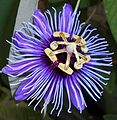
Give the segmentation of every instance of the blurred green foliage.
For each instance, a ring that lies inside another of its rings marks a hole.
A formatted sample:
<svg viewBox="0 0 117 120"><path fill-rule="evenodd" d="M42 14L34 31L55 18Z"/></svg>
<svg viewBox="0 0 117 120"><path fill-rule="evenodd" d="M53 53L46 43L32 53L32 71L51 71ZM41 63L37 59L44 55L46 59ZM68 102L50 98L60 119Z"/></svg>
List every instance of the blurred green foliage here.
<svg viewBox="0 0 117 120"><path fill-rule="evenodd" d="M51 3L53 3L64 2L64 0L47 0Z"/></svg>
<svg viewBox="0 0 117 120"><path fill-rule="evenodd" d="M107 16L108 23L110 27L111 31L116 42L117 42L117 0L103 0L104 2L105 12Z"/></svg>
<svg viewBox="0 0 117 120"><path fill-rule="evenodd" d="M24 103L17 104L12 101L8 100L6 100L0 103L0 108L3 108L1 109L0 110L0 120L41 120L42 116L39 116L41 115L37 113L39 112L35 112L34 113L33 108L27 108L27 105Z"/></svg>
<svg viewBox="0 0 117 120"><path fill-rule="evenodd" d="M0 70L6 63L6 58L8 57L9 51L9 46L7 42L6 43L6 39L10 40L12 35L13 30L15 22L15 20L16 16L19 3L20 0L0 0Z"/></svg>
<svg viewBox="0 0 117 120"><path fill-rule="evenodd" d="M116 77L117 77L116 73L117 75L116 71L117 67L116 69L117 63L117 43L116 45L117 39L117 24L116 26L117 22L116 23L117 19L117 0L103 0L104 8L107 19L108 24L110 29L110 33L108 34L107 32L107 37L108 35L110 39L109 44L110 42L110 48L112 52L113 50L114 54L113 59L113 63L114 67L110 70L112 71L111 76L111 81L109 81L109 83L107 87L107 91L110 93L112 93L114 90L116 86ZM110 38L111 34L112 32L112 35L114 39L113 41L112 37L111 36Z"/></svg>
<svg viewBox="0 0 117 120"><path fill-rule="evenodd" d="M117 120L117 115L105 115L104 118L104 120Z"/></svg>
<svg viewBox="0 0 117 120"><path fill-rule="evenodd" d="M111 75L110 79L112 80L108 81L108 85L106 87L106 91L107 89L108 93L112 94L115 88L116 78L116 74L115 69L117 68L113 67L111 69Z"/></svg>
<svg viewBox="0 0 117 120"><path fill-rule="evenodd" d="M42 113L41 115L39 110L41 109L39 109L36 111L33 110L33 107L26 107L29 106L25 103L24 102L16 103L12 100L6 99L4 101L0 102L0 120L42 120L43 116ZM44 119L45 120L52 120L46 115Z"/></svg>
<svg viewBox="0 0 117 120"><path fill-rule="evenodd" d="M62 7L64 3L70 3L74 8L77 2L77 0L48 0L49 3L56 6L56 8L58 8ZM80 3L79 8L86 8L93 5L98 4L100 0L94 0L96 1L90 0L80 0Z"/></svg>
<svg viewBox="0 0 117 120"><path fill-rule="evenodd" d="M85 19L87 17L89 23L91 20L92 24L98 25L97 26L104 32L99 32L103 34L104 34L109 41L110 45L109 49L115 52L115 54L117 53L116 50L116 45L115 41L117 41L117 12L117 0L88 0L81 0L80 7L79 5L81 12L82 10L81 17L81 21ZM96 112L94 114L94 106L88 106L87 110L85 110L83 114L79 116L79 112L74 108L73 109L73 113L71 114L66 113L66 111L61 113L63 114L58 118L55 116L48 116L48 113L44 119L45 120L50 120L50 117L52 118L51 119L60 120L112 120L116 120L117 118L117 93L117 84L116 80L117 76L117 63L116 58L117 60L117 55L115 55L114 56L114 67L111 68L112 72L110 76L110 80L103 97L102 100L104 102L103 105L99 103L94 103L97 108L98 108ZM42 120L43 117L40 113L40 107L38 111L34 112L32 107L27 107L27 103L23 102L18 104L17 106L15 102L14 103L10 95L10 90L5 87L7 86L1 82L7 79L2 78L0 82L0 120ZM6 43L6 39L12 40L11 39L11 38L13 31L18 8L18 7L20 0L0 0L0 69L7 63L6 58L8 57L10 45ZM61 10L62 7L65 2L70 3L74 9L77 1L78 0L40 0L41 2L45 1L46 4L49 10L52 6L56 7L57 10ZM104 4L105 11L108 19L104 18L105 20L104 27L96 21L96 19L100 19L100 23L102 22L100 18L101 18L101 16L103 21L103 16L99 15L102 11L98 12L96 10L103 2ZM92 12L95 8L95 10L93 14L90 13L91 17L89 16L90 19L88 19L89 12L90 8ZM90 100L86 102L90 105ZM112 36L111 34L112 31Z"/></svg>

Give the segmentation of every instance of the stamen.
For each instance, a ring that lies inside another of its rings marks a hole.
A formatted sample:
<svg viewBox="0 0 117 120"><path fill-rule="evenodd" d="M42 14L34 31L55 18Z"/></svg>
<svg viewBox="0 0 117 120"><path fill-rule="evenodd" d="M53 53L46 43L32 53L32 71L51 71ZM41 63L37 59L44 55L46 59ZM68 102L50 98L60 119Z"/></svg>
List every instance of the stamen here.
<svg viewBox="0 0 117 120"><path fill-rule="evenodd" d="M79 52L78 53L79 55L84 62L89 62L90 60L90 56L89 55L85 56Z"/></svg>
<svg viewBox="0 0 117 120"><path fill-rule="evenodd" d="M53 41L50 45L50 46L52 50L56 50L58 47L58 45L56 41Z"/></svg>
<svg viewBox="0 0 117 120"><path fill-rule="evenodd" d="M83 45L82 47L81 45L81 50L85 53L89 52L88 51L88 50L87 46Z"/></svg>
<svg viewBox="0 0 117 120"><path fill-rule="evenodd" d="M44 50L46 54L52 62L53 62L57 61L57 57L56 56L50 48L47 48Z"/></svg>
<svg viewBox="0 0 117 120"><path fill-rule="evenodd" d="M69 66L67 70L65 68L65 64L61 63L59 63L58 67L64 72L70 75L72 75L73 71Z"/></svg>
<svg viewBox="0 0 117 120"><path fill-rule="evenodd" d="M79 36L75 35L71 36L77 41L74 42L79 43L81 43L78 45L82 46L86 44L85 40Z"/></svg>
<svg viewBox="0 0 117 120"><path fill-rule="evenodd" d="M70 63L72 55L73 54L74 54L76 58L76 62L74 62L74 68L77 70L81 69L84 66L82 65L90 61L90 57L91 56L87 55L86 56L81 53L77 51L77 46L80 46L82 51L82 52L87 53L88 51L88 49L86 45L85 45L86 43L84 39L79 36L75 35L74 35L71 37L75 39L75 42L68 42L67 39L68 38L70 37L70 34L63 32L54 32L53 35L55 37L60 37L64 40L62 41L54 41L50 44L50 48L47 48L45 49L45 53L53 63L53 64L57 62L57 63L57 67L63 71L64 72L70 75L74 72L73 71L70 67ZM67 57L66 62L65 64L61 63L61 61L57 59L57 56L56 55L61 53L67 53ZM58 48L60 45L64 45L62 49L58 49ZM56 61L60 61L58 62Z"/></svg>
<svg viewBox="0 0 117 120"><path fill-rule="evenodd" d="M82 68L83 66L83 64L80 59L79 62L75 62L74 64L74 68L77 70Z"/></svg>
<svg viewBox="0 0 117 120"><path fill-rule="evenodd" d="M53 35L55 37L62 37L60 35L61 33L64 34L65 38L69 38L70 36L68 33L64 32L54 32Z"/></svg>
<svg viewBox="0 0 117 120"><path fill-rule="evenodd" d="M69 68L71 56L73 54L68 53L67 56L66 65L65 63L65 68L63 69L67 70Z"/></svg>
<svg viewBox="0 0 117 120"><path fill-rule="evenodd" d="M62 45L69 45L70 43L69 42L57 41L57 44Z"/></svg>
<svg viewBox="0 0 117 120"><path fill-rule="evenodd" d="M65 48L61 49L58 50L52 52L55 54L57 54L67 52Z"/></svg>
<svg viewBox="0 0 117 120"><path fill-rule="evenodd" d="M66 38L64 33L61 32L59 33L60 37L63 37L61 38L65 41L63 42L68 42Z"/></svg>
<svg viewBox="0 0 117 120"><path fill-rule="evenodd" d="M74 53L77 61L77 64L79 64L79 55L76 49L74 49Z"/></svg>

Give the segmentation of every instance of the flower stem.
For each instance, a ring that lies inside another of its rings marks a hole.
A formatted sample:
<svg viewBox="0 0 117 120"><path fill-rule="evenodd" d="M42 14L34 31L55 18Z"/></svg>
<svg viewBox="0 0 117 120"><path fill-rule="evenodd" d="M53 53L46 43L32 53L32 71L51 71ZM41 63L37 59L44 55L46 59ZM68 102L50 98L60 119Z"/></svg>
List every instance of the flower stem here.
<svg viewBox="0 0 117 120"><path fill-rule="evenodd" d="M80 0L78 0L76 4L76 6L74 12L76 13L78 9L80 2Z"/></svg>
<svg viewBox="0 0 117 120"><path fill-rule="evenodd" d="M95 8L92 12L91 14L85 22L85 23L82 28L82 29L86 27L86 26L89 22L95 13L97 8Z"/></svg>
<svg viewBox="0 0 117 120"><path fill-rule="evenodd" d="M86 21L85 24L86 26L88 24L90 20L93 16L95 13L97 8L94 8L94 9L91 14Z"/></svg>

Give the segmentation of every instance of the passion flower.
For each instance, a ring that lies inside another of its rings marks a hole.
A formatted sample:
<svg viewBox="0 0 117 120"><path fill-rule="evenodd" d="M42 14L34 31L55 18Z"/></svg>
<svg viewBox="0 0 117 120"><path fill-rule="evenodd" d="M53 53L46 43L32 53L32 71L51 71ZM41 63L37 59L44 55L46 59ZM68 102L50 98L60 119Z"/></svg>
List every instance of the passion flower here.
<svg viewBox="0 0 117 120"><path fill-rule="evenodd" d="M72 11L71 5L65 4L63 8L62 12L58 12L53 7L54 13L53 17L48 9L43 15L39 9L35 11L33 15L34 24L30 23L23 23L24 26L19 30L16 30L13 37L13 42L11 43L12 57L14 59L9 59L10 63L1 70L6 74L12 77L16 77L18 82L21 82L15 93L15 99L20 101L24 100L28 100L30 105L35 102L34 111L42 100L44 100L43 107L41 113L45 109L50 102L52 102L53 106L51 113L55 110L57 110L59 115L63 107L64 103L63 90L65 90L68 97L68 112L70 113L72 104L81 112L87 106L83 95L82 88L84 88L87 92L95 101L102 96L103 86L107 84L105 81L109 80L109 77L105 78L102 74L106 74L109 75L111 71L103 70L107 67L112 66L112 61L111 54L107 49L108 44L105 38L100 38L98 34L92 34L97 28L92 28L90 24L83 29L82 28L85 23L81 23L79 19L80 12Z"/></svg>

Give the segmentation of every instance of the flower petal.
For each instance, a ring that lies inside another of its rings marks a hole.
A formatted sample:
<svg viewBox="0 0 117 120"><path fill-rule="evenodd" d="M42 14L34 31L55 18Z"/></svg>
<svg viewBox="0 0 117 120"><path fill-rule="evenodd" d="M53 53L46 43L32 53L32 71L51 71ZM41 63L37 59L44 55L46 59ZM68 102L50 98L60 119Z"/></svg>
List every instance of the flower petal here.
<svg viewBox="0 0 117 120"><path fill-rule="evenodd" d="M13 38L14 41L13 42L14 44L21 48L25 48L28 46L31 48L35 49L35 45L37 50L38 49L41 47L43 47L41 42L38 40L37 41L35 37L35 40L34 37L24 35L26 34L20 31L16 31ZM27 48L27 49L28 49L29 48Z"/></svg>
<svg viewBox="0 0 117 120"><path fill-rule="evenodd" d="M49 37L48 34L51 35L52 35L52 34L49 24L46 19L44 15L42 14L40 10L36 10L34 13L33 18L34 16L34 23L37 27L38 25L39 31L40 29L42 33L46 33L45 36L46 34L48 38Z"/></svg>
<svg viewBox="0 0 117 120"><path fill-rule="evenodd" d="M84 102L84 98L81 91L80 85L78 85L78 83L75 79L75 77L73 80L73 77L68 77L68 79L66 79L65 84L66 89L70 90L69 91L71 100L74 106L79 110L80 110L81 113L83 109L84 111L84 109L86 105L85 100Z"/></svg>
<svg viewBox="0 0 117 120"><path fill-rule="evenodd" d="M34 95L38 92L40 91L41 92L48 83L49 83L52 76L51 72L52 72L50 68L48 67L47 67L43 69L38 71L38 73L37 71L35 75L35 73L30 77L26 78L20 85L17 90L15 94L15 99L18 100L23 100L30 96L31 97L32 92ZM38 97L38 96L39 95L35 96Z"/></svg>
<svg viewBox="0 0 117 120"><path fill-rule="evenodd" d="M39 59L25 59L27 60L23 60L23 61L12 64L10 64L4 67L2 70L3 73L8 74L12 76L13 75L19 76L25 73L29 73L39 67L39 68L43 68L46 67L42 65L43 61L42 63Z"/></svg>
<svg viewBox="0 0 117 120"><path fill-rule="evenodd" d="M69 24L72 24L72 15L71 17L72 13L72 8L70 4L65 4L63 7L63 9L61 19L61 31L68 32L68 28Z"/></svg>

